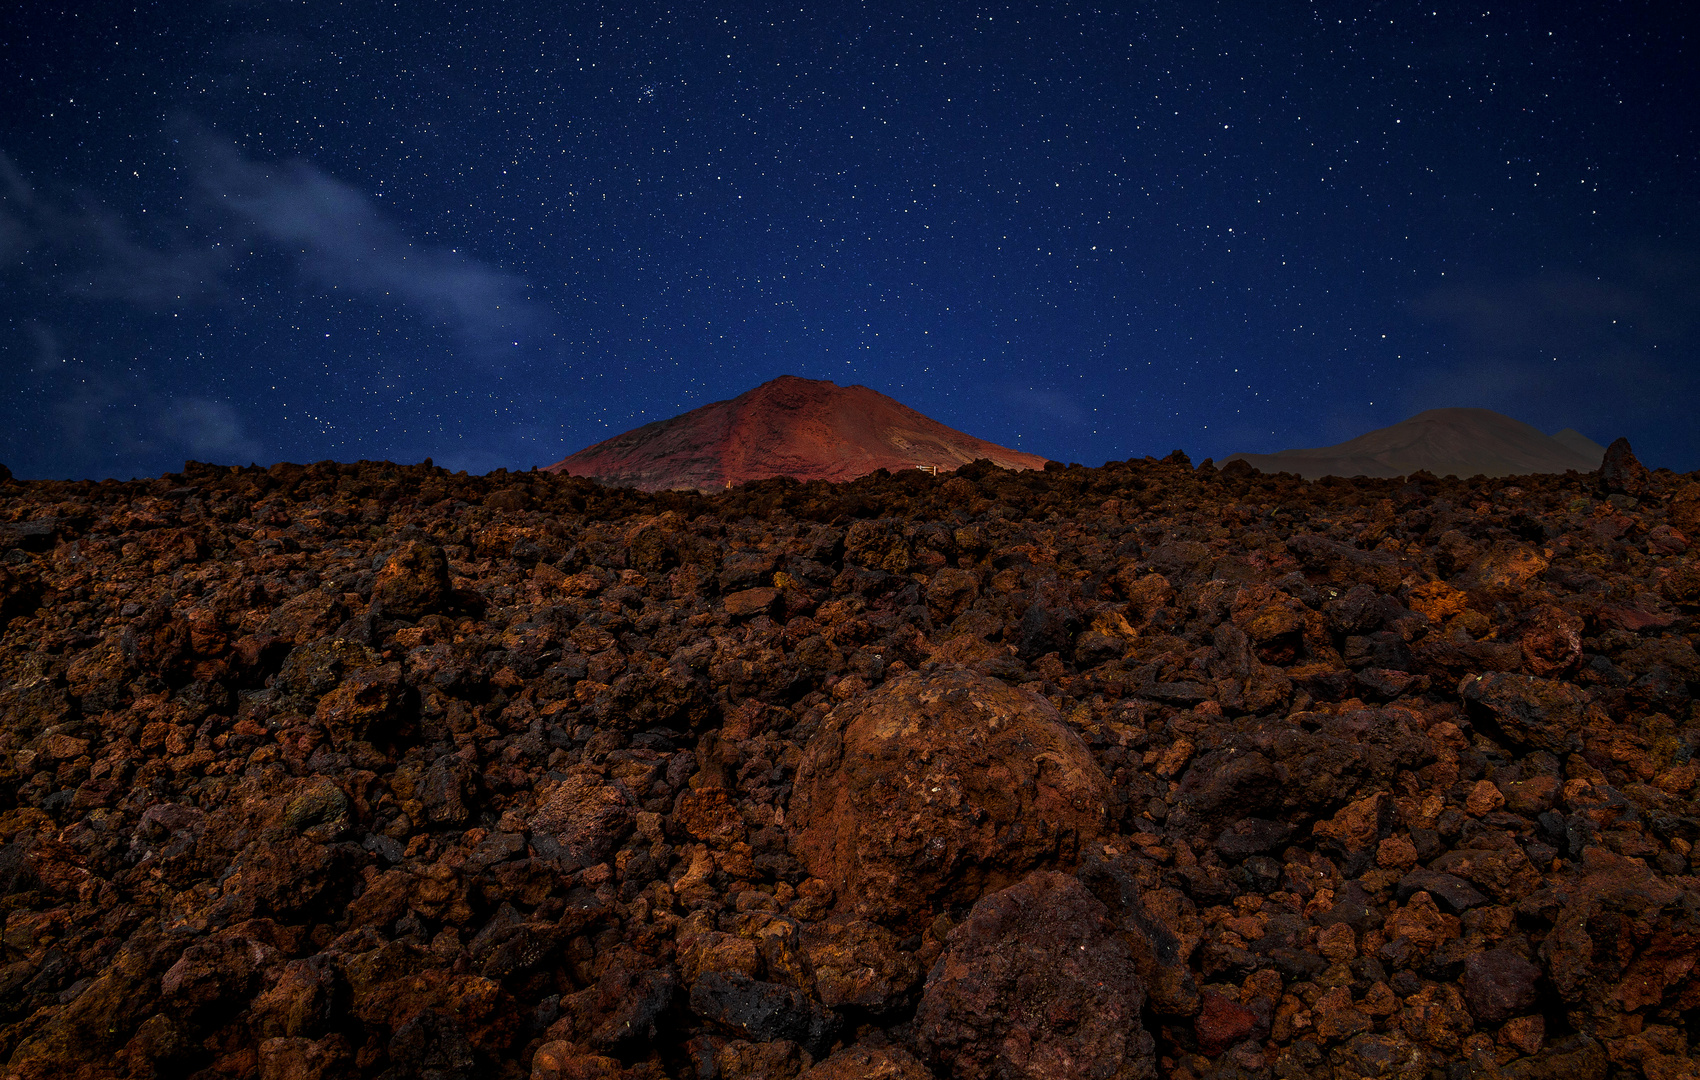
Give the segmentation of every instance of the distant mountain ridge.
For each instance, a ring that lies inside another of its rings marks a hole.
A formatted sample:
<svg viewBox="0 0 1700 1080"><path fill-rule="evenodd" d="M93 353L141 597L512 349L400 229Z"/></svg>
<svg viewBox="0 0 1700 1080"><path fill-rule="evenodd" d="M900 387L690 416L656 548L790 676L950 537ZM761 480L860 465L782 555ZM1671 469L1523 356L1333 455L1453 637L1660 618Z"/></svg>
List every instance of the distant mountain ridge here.
<svg viewBox="0 0 1700 1080"><path fill-rule="evenodd" d="M1606 448L1573 428L1566 428L1552 435L1553 440L1598 463L1603 460Z"/></svg>
<svg viewBox="0 0 1700 1080"><path fill-rule="evenodd" d="M547 467L545 471L590 477L609 486L626 486L648 491L675 489L715 490L746 481L786 475L800 480L849 480L883 469L927 468L946 472L982 457L1009 469L1042 469L1047 458L1004 447L952 429L868 387L783 375L727 401L715 402L672 418L644 425L579 451Z"/></svg>
<svg viewBox="0 0 1700 1080"><path fill-rule="evenodd" d="M1424 470L1439 476L1500 476L1598 470L1606 449L1571 428L1552 436L1503 414L1482 408L1442 408L1424 411L1404 421L1329 447L1288 450L1270 454L1235 453L1224 461L1243 460L1262 472L1290 472L1312 479L1328 476L1397 477Z"/></svg>

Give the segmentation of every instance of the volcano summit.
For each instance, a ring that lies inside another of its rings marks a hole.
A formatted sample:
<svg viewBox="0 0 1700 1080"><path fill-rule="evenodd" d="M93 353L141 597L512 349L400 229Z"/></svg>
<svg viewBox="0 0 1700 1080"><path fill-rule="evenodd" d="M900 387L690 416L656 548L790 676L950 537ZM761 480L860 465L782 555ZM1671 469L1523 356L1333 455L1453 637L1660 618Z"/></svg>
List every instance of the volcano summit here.
<svg viewBox="0 0 1700 1080"><path fill-rule="evenodd" d="M670 419L648 424L594 445L546 467L546 471L589 477L602 484L651 491L671 489L715 490L746 481L781 476L805 480L846 481L883 468L894 471L910 468L949 472L975 459L988 459L1004 469L1041 469L1047 458L1003 447L955 430L863 385L841 387L829 381L781 376L728 401L712 403Z"/></svg>

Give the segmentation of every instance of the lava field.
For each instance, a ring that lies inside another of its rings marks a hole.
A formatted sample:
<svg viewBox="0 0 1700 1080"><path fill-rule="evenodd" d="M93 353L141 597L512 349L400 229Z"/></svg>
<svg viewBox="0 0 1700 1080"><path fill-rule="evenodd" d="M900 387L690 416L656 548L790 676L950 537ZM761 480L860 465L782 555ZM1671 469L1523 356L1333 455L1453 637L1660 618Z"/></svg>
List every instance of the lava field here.
<svg viewBox="0 0 1700 1080"><path fill-rule="evenodd" d="M0 470L0 1075L27 1078L702 1080L1114 1078L1693 1078L1700 1030L1700 791L1700 653L1700 478L1644 469L1620 439L1597 472L1487 479L1305 480L1171 457L1014 473L979 461L952 474L880 473L848 483L758 481L718 494L638 493L537 471L473 477L422 464L203 465L145 482L23 482Z"/></svg>

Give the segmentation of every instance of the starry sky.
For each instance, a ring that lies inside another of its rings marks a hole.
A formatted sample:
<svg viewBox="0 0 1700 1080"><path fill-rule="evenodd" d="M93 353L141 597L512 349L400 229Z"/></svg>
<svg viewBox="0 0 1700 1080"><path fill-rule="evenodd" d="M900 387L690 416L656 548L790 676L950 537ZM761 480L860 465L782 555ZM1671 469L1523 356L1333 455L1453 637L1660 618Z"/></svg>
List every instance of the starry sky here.
<svg viewBox="0 0 1700 1080"><path fill-rule="evenodd" d="M473 472L547 464L598 440L790 374L872 386L951 426L1008 446L1088 464L1184 448L1195 459L1333 443L1439 405L1492 407L1550 432L1572 426L1601 443L1626 434L1648 464L1700 468L1700 194L1696 164L1700 64L1679 5L1660 3L1114 3L605 5L136 0L120 4L10 4L0 26L0 459L21 477L146 477L201 461L424 460Z"/></svg>

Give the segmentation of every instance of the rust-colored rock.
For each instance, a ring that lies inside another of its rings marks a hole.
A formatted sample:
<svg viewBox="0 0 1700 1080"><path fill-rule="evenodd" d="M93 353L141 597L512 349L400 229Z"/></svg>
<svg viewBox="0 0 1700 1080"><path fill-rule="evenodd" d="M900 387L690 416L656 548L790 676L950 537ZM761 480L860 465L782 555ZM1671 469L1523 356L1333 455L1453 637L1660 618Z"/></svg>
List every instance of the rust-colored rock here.
<svg viewBox="0 0 1700 1080"><path fill-rule="evenodd" d="M838 484L753 481L717 494L646 495L555 473L452 475L428 465L187 466L181 475L119 483L9 481L0 490L0 1070L22 1078L470 1076L743 1078L876 1076L1047 1075L1153 1059L1178 1076L1681 1077L1692 1053L1681 1021L1700 1010L1696 819L1700 821L1700 564L1696 477L1637 471L1618 453L1618 474L1328 481L1192 466L1181 456L1039 472L970 461L946 477L910 470ZM1131 1042L1148 1014L1153 1058Z"/></svg>
<svg viewBox="0 0 1700 1080"><path fill-rule="evenodd" d="M423 541L409 540L393 553L379 571L373 586L373 598L389 618L416 619L441 609L452 594L447 561L441 546Z"/></svg>
<svg viewBox="0 0 1700 1080"><path fill-rule="evenodd" d="M1253 1037L1259 1025L1259 1018L1254 1011L1237 1001L1215 993L1207 993L1201 996L1201 1008L1194 1025L1200 1049L1206 1055L1214 1057L1230 1047Z"/></svg>
<svg viewBox="0 0 1700 1080"><path fill-rule="evenodd" d="M865 698L840 706L810 743L801 764L790 816L799 854L812 871L837 890L840 907L889 922L905 924L940 902L967 902L1039 865L1070 863L1082 842L1104 831L1108 784L1089 752L1044 698L971 672L949 671L926 677L903 677Z"/></svg>
<svg viewBox="0 0 1700 1080"><path fill-rule="evenodd" d="M534 843L546 856L560 855L579 865L597 863L610 854L631 827L634 820L634 809L629 795L617 785L605 783L592 776L580 774L566 779L546 794L542 803L526 822Z"/></svg>
<svg viewBox="0 0 1700 1080"><path fill-rule="evenodd" d="M830 1009L851 1006L877 1014L887 1012L904 1004L919 986L925 972L913 955L900 949L899 940L891 931L865 920L837 918L815 925L805 937L805 952L814 977L815 992Z"/></svg>
<svg viewBox="0 0 1700 1080"><path fill-rule="evenodd" d="M1567 683L1501 672L1493 672L1485 675L1468 676L1459 684L1458 693L1482 722L1513 744L1560 754L1573 752L1581 747L1583 731L1590 718L1590 698L1586 691Z"/></svg>
<svg viewBox="0 0 1700 1080"><path fill-rule="evenodd" d="M1536 1002L1537 982L1541 974L1540 968L1513 950L1501 948L1474 954L1466 961L1461 985L1471 1012L1478 1022L1501 1022L1525 1012Z"/></svg>
<svg viewBox="0 0 1700 1080"><path fill-rule="evenodd" d="M800 1080L933 1080L933 1074L908 1052L897 1046L867 1048L857 1045L841 1050L802 1074Z"/></svg>
<svg viewBox="0 0 1700 1080"><path fill-rule="evenodd" d="M964 1080L1014 1076L1045 1080L1134 1080L1156 1076L1152 1041L1139 1020L1145 994L1124 944L1110 933L1106 910L1071 876L1039 870L1015 885L981 898L962 925L952 931L946 952L930 976L915 1017L916 1043L939 1075Z"/></svg>
<svg viewBox="0 0 1700 1080"><path fill-rule="evenodd" d="M617 1059L585 1051L568 1040L556 1040L539 1047L533 1057L530 1075L531 1080L622 1080L627 1074Z"/></svg>

